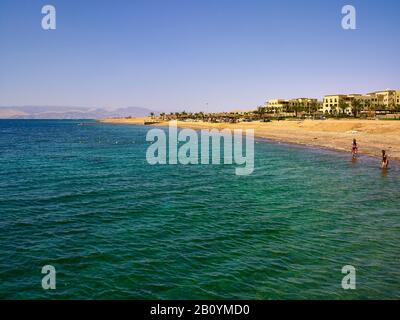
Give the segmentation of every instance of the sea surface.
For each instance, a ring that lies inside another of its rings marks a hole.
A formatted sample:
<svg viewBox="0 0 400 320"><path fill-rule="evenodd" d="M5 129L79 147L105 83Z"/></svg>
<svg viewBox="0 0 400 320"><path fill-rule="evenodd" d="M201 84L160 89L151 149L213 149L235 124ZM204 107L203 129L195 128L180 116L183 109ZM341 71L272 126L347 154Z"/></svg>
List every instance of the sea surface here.
<svg viewBox="0 0 400 320"><path fill-rule="evenodd" d="M400 168L395 162L386 174L379 169L379 159L362 156L352 163L350 154L257 140L255 146L255 171L249 176L235 176L236 165L148 165L145 156L149 143L144 140L149 127L105 124L87 120L0 120L0 299L314 299L400 299ZM47 264L56 268L56 290L43 290L41 270ZM342 268L347 264L356 268L356 290L342 289Z"/></svg>

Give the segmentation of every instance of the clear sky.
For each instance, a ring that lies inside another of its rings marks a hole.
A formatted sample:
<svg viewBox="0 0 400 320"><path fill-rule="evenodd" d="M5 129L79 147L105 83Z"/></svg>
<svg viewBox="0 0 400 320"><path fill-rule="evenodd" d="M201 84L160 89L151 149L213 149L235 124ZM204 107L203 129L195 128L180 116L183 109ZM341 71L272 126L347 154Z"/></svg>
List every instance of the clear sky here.
<svg viewBox="0 0 400 320"><path fill-rule="evenodd" d="M43 105L113 107L139 106L161 111L201 111L248 109L263 103L266 99L305 96L321 98L325 94L348 92L362 93L384 88L400 88L400 1L396 0L281 0L277 1L261 0L87 0L82 1L68 0L0 0L0 106ZM57 30L45 31L41 28L41 7L46 4L55 5L57 12ZM348 3L354 5L357 11L357 30L344 30L341 26L341 8Z"/></svg>

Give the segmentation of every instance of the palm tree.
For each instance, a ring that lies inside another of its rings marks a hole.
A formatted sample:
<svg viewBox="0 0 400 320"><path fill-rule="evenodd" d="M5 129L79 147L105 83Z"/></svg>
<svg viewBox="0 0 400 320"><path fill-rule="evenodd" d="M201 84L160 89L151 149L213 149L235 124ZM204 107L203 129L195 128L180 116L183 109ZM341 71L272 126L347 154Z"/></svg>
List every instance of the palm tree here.
<svg viewBox="0 0 400 320"><path fill-rule="evenodd" d="M154 112L150 112L151 119L152 118L154 118Z"/></svg>
<svg viewBox="0 0 400 320"><path fill-rule="evenodd" d="M365 101L364 102L364 108L368 111L370 111L371 105L371 101L367 100Z"/></svg>
<svg viewBox="0 0 400 320"><path fill-rule="evenodd" d="M338 105L339 109L343 112L341 113L344 114L346 109L348 108L348 104L343 100L340 100Z"/></svg>
<svg viewBox="0 0 400 320"><path fill-rule="evenodd" d="M304 103L300 102L302 103L296 103L294 106L295 116L297 119L298 115L298 112L304 111L305 108Z"/></svg>
<svg viewBox="0 0 400 320"><path fill-rule="evenodd" d="M314 101L313 101L309 103L309 112L310 116L312 112L314 115L315 113L318 109L318 103Z"/></svg>
<svg viewBox="0 0 400 320"><path fill-rule="evenodd" d="M266 112L266 108L261 106L258 106L256 112L256 113L259 117L260 120L263 119Z"/></svg>
<svg viewBox="0 0 400 320"><path fill-rule="evenodd" d="M359 100L357 99L353 99L353 101L351 103L352 112L354 117L357 117L358 114L361 110L361 104Z"/></svg>
<svg viewBox="0 0 400 320"><path fill-rule="evenodd" d="M370 100L365 100L363 104L363 108L366 113L368 116L369 117L373 117L375 114L374 110L374 106L372 104Z"/></svg>
<svg viewBox="0 0 400 320"><path fill-rule="evenodd" d="M292 112L297 112L295 111L296 107L295 109L295 104L292 102L290 102L287 108L287 112L291 113Z"/></svg>
<svg viewBox="0 0 400 320"><path fill-rule="evenodd" d="M287 108L287 112L295 112L295 117L297 117L298 108L297 103L298 102L290 102Z"/></svg>

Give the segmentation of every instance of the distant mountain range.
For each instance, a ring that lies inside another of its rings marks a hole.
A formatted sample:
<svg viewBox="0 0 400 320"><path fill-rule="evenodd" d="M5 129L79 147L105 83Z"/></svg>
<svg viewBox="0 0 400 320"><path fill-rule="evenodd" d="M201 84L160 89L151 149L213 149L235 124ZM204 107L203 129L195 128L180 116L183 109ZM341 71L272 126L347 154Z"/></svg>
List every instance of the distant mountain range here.
<svg viewBox="0 0 400 320"><path fill-rule="evenodd" d="M126 107L109 110L101 108L76 107L64 106L29 106L15 107L11 106L9 107L0 107L0 119L98 119L110 117L126 117L130 116L135 117L139 117L148 116L152 112L158 116L159 112L147 108L137 107Z"/></svg>

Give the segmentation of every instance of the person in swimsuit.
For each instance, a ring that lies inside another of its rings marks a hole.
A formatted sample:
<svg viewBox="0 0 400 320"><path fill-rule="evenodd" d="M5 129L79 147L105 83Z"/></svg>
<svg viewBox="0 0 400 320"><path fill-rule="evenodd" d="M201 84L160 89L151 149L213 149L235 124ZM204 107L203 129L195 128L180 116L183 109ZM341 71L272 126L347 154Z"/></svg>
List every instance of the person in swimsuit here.
<svg viewBox="0 0 400 320"><path fill-rule="evenodd" d="M355 159L358 152L358 148L357 144L356 139L353 139L352 150L352 155L353 159Z"/></svg>
<svg viewBox="0 0 400 320"><path fill-rule="evenodd" d="M389 162L388 157L385 150L382 150L382 157L381 168L383 169L387 169L388 167Z"/></svg>

